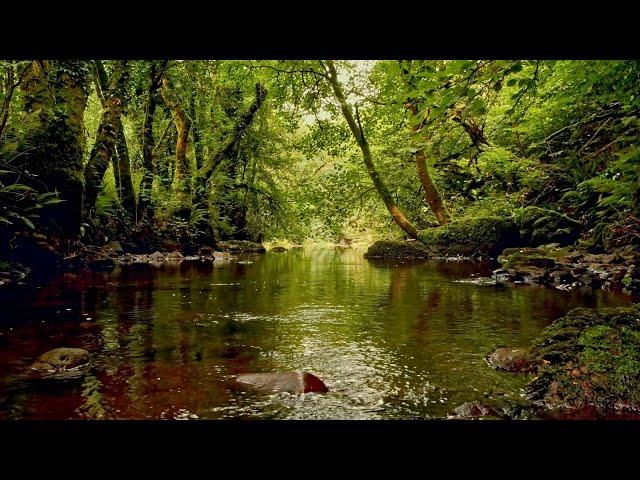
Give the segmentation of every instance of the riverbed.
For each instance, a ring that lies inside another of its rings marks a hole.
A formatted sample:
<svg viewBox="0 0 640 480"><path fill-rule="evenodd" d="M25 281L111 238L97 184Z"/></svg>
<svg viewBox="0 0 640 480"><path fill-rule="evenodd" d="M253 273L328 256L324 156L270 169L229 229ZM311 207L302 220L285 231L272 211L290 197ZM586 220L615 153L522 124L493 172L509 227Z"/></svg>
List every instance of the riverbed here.
<svg viewBox="0 0 640 480"><path fill-rule="evenodd" d="M628 304L629 297L611 292L564 292L541 286L494 286L469 283L473 275L490 275L490 265L470 262L430 261L419 263L375 262L364 259L362 249L307 248L243 257L214 263L192 262L121 266L110 272L83 272L62 275L37 288L25 287L3 292L0 310L0 419L390 419L445 418L461 403L477 400L496 408L524 403L522 388L532 377L492 370L483 359L497 346L529 346L544 327L576 306L598 308ZM304 369L320 377L329 388L329 394L263 394L236 389L233 380L238 373L278 371ZM85 348L92 354L92 368L83 378L69 381L33 381L24 374L29 364L41 353L61 346Z"/></svg>

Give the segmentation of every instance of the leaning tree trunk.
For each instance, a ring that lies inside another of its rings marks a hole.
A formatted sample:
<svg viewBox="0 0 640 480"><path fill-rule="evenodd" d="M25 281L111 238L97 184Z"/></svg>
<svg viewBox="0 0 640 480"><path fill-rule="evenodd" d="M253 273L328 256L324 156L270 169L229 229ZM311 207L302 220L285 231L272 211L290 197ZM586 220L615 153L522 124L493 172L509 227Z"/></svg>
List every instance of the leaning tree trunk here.
<svg viewBox="0 0 640 480"><path fill-rule="evenodd" d="M208 181L212 174L224 159L232 157L236 152L239 144L248 128L251 126L256 114L265 100L267 95L267 90L258 82L255 86L256 91L255 96L255 100L245 114L240 118L231 134L228 136L221 149L206 162L200 169L198 173L199 188L203 195Z"/></svg>
<svg viewBox="0 0 640 480"><path fill-rule="evenodd" d="M423 147L419 147L414 154L418 176L424 192L424 198L425 202L429 207L440 225L445 225L451 222L451 217L433 180L430 173L427 161L427 156ZM415 118L419 113L417 102L413 99L409 98L405 105L411 112ZM407 91L411 91L411 81L408 74L408 70L403 69L403 80ZM421 126L418 124L411 129L414 135L418 134Z"/></svg>
<svg viewBox="0 0 640 480"><path fill-rule="evenodd" d="M150 69L150 77L149 86L147 92L147 101L145 113L142 148L144 173L140 186L138 197L138 212L137 221L142 222L153 215L153 208L151 202L151 193L154 176L156 172L156 165L154 159L154 154L155 144L153 130L153 123L158 100L158 92L165 69L168 62L164 61L159 63L155 62L151 62Z"/></svg>
<svg viewBox="0 0 640 480"><path fill-rule="evenodd" d="M118 61L109 81L107 92L102 92L104 99L104 107L94 145L84 171L86 184L84 200L85 216L90 217L102 184L103 178L110 161L116 154L116 145L118 138L117 124L120 120L125 101L124 96L127 77L127 61Z"/></svg>
<svg viewBox="0 0 640 480"><path fill-rule="evenodd" d="M427 162L427 157L423 147L419 147L414 154L418 175L424 191L424 197L425 201L435 216L440 225L445 225L451 222L451 216L443 201L441 196L431 176ZM417 106L412 102L410 108L414 116L417 115ZM417 131L418 127L413 127L414 135Z"/></svg>
<svg viewBox="0 0 640 480"><path fill-rule="evenodd" d="M395 223L412 238L416 238L418 233L417 229L406 217L394 201L390 192L387 188L375 167L369 145L366 139L361 124L357 123L343 93L342 87L338 79L336 70L332 60L326 61L327 67L327 77L343 114L356 141L362 152L365 165L368 173L378 193L391 215Z"/></svg>
<svg viewBox="0 0 640 480"><path fill-rule="evenodd" d="M22 132L18 142L19 159L17 163L27 171L26 177L35 188L58 193L63 202L48 206L39 212L46 231L53 237L57 237L65 243L77 239L80 232L84 180L83 175L83 154L85 145L83 116L87 100L87 89L89 66L87 61L33 61L21 86L24 103L24 110L20 128Z"/></svg>
<svg viewBox="0 0 640 480"><path fill-rule="evenodd" d="M190 170L188 160L186 155L188 143L188 139L191 126L191 120L186 114L184 109L180 101L172 92L167 78L163 78L163 84L162 95L166 104L172 111L177 134L175 164L173 184L173 191L178 205L175 214L183 218L188 218L192 205L192 198Z"/></svg>

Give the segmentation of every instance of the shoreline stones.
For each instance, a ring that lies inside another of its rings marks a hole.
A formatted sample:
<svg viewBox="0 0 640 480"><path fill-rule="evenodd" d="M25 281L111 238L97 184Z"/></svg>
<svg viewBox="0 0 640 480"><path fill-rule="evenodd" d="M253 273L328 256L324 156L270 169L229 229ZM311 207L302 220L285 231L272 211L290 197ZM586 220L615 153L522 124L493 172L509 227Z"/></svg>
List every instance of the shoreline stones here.
<svg viewBox="0 0 640 480"><path fill-rule="evenodd" d="M283 253L287 251L287 250L285 247L281 246L272 247L270 251L274 253Z"/></svg>
<svg viewBox="0 0 640 480"><path fill-rule="evenodd" d="M257 373L241 374L236 378L236 382L241 386L247 387L251 389L266 393L279 392L286 392L291 394L314 393L327 393L328 389L322 380L310 373L305 371L289 371L287 372L263 373Z"/></svg>
<svg viewBox="0 0 640 480"><path fill-rule="evenodd" d="M91 358L88 351L80 348L75 348L61 347L49 351L39 356L29 368L29 373L36 378L46 378L59 379L76 378L81 376L88 371L91 365Z"/></svg>
<svg viewBox="0 0 640 480"><path fill-rule="evenodd" d="M223 251L235 253L265 253L266 251L265 247L261 244L244 240L228 240L226 241L222 241L218 243L219 248Z"/></svg>

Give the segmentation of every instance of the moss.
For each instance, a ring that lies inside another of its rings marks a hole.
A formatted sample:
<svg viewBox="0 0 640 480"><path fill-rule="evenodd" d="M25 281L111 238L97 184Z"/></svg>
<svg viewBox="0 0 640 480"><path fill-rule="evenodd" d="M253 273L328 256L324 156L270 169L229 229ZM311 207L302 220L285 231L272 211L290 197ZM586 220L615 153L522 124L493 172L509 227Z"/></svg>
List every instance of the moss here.
<svg viewBox="0 0 640 480"><path fill-rule="evenodd" d="M527 393L532 400L544 403L549 408L564 408L575 409L594 407L602 414L614 413L619 405L640 408L640 361L640 304L630 307L605 310L598 312L583 308L576 309L547 328L531 350L530 357L539 366L538 377L527 386Z"/></svg>
<svg viewBox="0 0 640 480"><path fill-rule="evenodd" d="M444 253L467 255L478 253L496 255L508 246L516 246L520 244L520 238L518 228L514 221L508 218L496 216L485 216L481 217L462 218L454 221L444 227L432 228L419 232L418 239L423 243Z"/></svg>
<svg viewBox="0 0 640 480"><path fill-rule="evenodd" d="M383 241L378 241L369 247L367 251L364 255L365 258L378 258L401 259L428 258L431 254L430 250L420 242L414 241L401 241L385 240Z"/></svg>
<svg viewBox="0 0 640 480"><path fill-rule="evenodd" d="M226 251L238 253L265 253L266 251L265 247L260 244L248 241L242 240L229 240L219 242L218 246L221 250Z"/></svg>
<svg viewBox="0 0 640 480"><path fill-rule="evenodd" d="M503 250L498 259L504 269L514 268L520 266L530 266L542 268L553 268L556 264L555 259L550 255L548 251L535 248L508 248Z"/></svg>
<svg viewBox="0 0 640 480"><path fill-rule="evenodd" d="M520 230L520 234L525 245L536 246L551 243L559 243L564 246L575 243L578 239L580 234L581 226L580 222L558 212L551 210L533 206L515 210L514 218Z"/></svg>

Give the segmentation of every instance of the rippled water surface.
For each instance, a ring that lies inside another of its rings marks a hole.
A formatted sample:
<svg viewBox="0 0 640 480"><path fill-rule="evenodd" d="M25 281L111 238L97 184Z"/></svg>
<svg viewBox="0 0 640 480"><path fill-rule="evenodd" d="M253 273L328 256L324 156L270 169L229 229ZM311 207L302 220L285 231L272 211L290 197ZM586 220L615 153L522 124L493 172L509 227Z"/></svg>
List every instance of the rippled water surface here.
<svg viewBox="0 0 640 480"><path fill-rule="evenodd" d="M498 345L528 346L546 325L575 306L599 307L626 303L626 298L603 292L584 294L533 287L488 288L463 281L475 273L488 271L486 266L461 263L431 262L414 265L382 265L362 259L362 250L302 249L280 254L272 253L214 265L197 263L131 266L106 273L67 275L40 289L3 294L0 316L0 419L36 418L51 419L84 418L217 419L228 418L367 419L444 417L462 402L477 400L497 406L521 401L521 389L530 377L493 371L482 358ZM303 368L321 377L331 390L327 395L249 394L232 387L235 374L280 371ZM32 382L23 375L26 367L41 353L60 346L82 347L93 353L93 369L83 379L66 382Z"/></svg>

